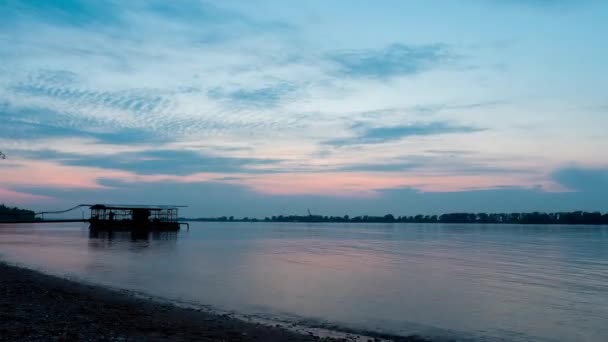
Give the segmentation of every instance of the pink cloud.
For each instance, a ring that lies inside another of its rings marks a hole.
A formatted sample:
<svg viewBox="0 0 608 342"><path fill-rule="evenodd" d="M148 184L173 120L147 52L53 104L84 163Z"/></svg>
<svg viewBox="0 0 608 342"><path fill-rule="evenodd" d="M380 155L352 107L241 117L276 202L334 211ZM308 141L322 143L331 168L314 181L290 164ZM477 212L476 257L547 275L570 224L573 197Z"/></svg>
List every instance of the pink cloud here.
<svg viewBox="0 0 608 342"><path fill-rule="evenodd" d="M274 194L317 194L341 196L375 196L378 190L384 189L409 187L426 192L445 192L470 190L474 188L495 188L503 186L530 187L536 185L535 180L515 177L490 175L486 176L443 176L419 174L387 173L342 173L272 174L250 175L243 179L234 182L250 187L258 192Z"/></svg>
<svg viewBox="0 0 608 342"><path fill-rule="evenodd" d="M541 179L527 178L520 175L511 176L499 175L441 175L424 173L384 172L364 172L360 173L350 172L247 174L198 173L184 176L163 174L151 175L139 175L128 171L64 165L50 161L12 160L8 167L0 168L0 178L4 187L4 197L13 196L22 202L32 201L42 199L38 196L14 192L8 189L18 187L39 187L67 189L103 189L108 187L98 183L102 179L108 179L134 183L175 182L187 183L216 182L241 185L261 193L287 195L298 195L361 196L366 197L378 195L378 190L394 188L411 188L427 192L446 192L496 188L504 186L523 187L532 187L540 185L545 189L556 191L556 186Z"/></svg>
<svg viewBox="0 0 608 342"><path fill-rule="evenodd" d="M52 201L52 198L45 196L39 195L35 195L27 193L14 191L7 189L0 188L0 203L7 205L20 205L35 202L48 202Z"/></svg>
<svg viewBox="0 0 608 342"><path fill-rule="evenodd" d="M128 175L127 172L111 170L103 170L95 168L77 167L67 166L51 162L43 161L20 160L14 162L7 168L0 168L0 177L4 185L12 186L35 186L57 188L64 188L91 189L100 188L104 187L97 183L98 179L103 177L114 178L119 178Z"/></svg>

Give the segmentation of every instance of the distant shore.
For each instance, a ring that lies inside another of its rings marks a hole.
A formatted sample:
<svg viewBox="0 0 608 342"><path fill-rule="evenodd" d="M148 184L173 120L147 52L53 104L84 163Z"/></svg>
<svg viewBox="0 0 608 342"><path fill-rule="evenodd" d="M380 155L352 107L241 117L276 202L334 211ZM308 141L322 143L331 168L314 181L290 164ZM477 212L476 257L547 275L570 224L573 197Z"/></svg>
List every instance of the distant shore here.
<svg viewBox="0 0 608 342"><path fill-rule="evenodd" d="M178 341L347 341L352 339L319 338L310 334L298 334L282 327L244 321L230 316L189 309L138 298L128 294L98 286L84 284L5 264L0 261L0 340L36 341L58 340L101 341L162 341L167 340ZM422 342L426 340L413 336L396 338L393 340L403 341Z"/></svg>
<svg viewBox="0 0 608 342"><path fill-rule="evenodd" d="M180 221L219 222L275 222L298 223L437 223L460 224L535 224L584 225L608 225L608 213L577 211L571 212L553 212L549 213L543 212L505 213L450 213L437 215L396 216L389 213L383 216L361 215L352 217L348 215L341 216L305 215L282 215L267 217L262 219L245 217L239 218L232 216L189 218L180 218Z"/></svg>
<svg viewBox="0 0 608 342"><path fill-rule="evenodd" d="M475 213L467 212L456 212L437 215L407 215L397 216L390 213L382 216L367 215L351 216L347 215L341 216L334 216L314 215L309 211L309 215L281 215L267 216L263 218L251 217L244 217L240 218L233 216L205 217L179 217L178 221L209 222L272 222L295 223L437 223L460 224L516 224L533 225L537 224L548 225L554 224L559 225L608 225L608 212L604 213L598 211L588 212L579 210L566 212L527 212L491 213L479 212ZM11 208L0 203L0 223L39 222L44 222L43 217L38 217L34 211L15 207ZM86 205L80 205L66 210L46 213L64 213ZM74 221L74 219L62 219L54 216L50 221Z"/></svg>

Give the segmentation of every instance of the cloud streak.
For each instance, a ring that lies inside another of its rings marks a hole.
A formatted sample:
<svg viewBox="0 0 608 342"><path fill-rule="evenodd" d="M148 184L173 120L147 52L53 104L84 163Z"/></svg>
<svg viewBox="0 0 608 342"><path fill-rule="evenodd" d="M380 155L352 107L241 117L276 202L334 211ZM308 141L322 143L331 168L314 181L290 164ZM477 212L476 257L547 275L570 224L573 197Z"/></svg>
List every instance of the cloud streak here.
<svg viewBox="0 0 608 342"><path fill-rule="evenodd" d="M553 179L558 183L562 185L569 190L582 192L604 194L608 191L608 169L604 168L592 168L570 167L556 169L552 174Z"/></svg>
<svg viewBox="0 0 608 342"><path fill-rule="evenodd" d="M285 97L296 90L296 87L292 85L283 83L255 89L250 89L240 88L232 90L229 90L221 88L214 88L208 91L208 95L214 99L225 100L229 101L230 105L243 106L264 107L266 108L275 106Z"/></svg>
<svg viewBox="0 0 608 342"><path fill-rule="evenodd" d="M257 166L271 167L281 161L273 159L235 158L207 155L198 152L183 150L148 150L144 151L115 153L110 156L102 156L62 153L51 151L39 150L21 153L22 156L38 160L47 160L58 161L65 165L100 168L99 169L121 170L143 175L175 175L180 176L201 173L260 173L254 168Z"/></svg>
<svg viewBox="0 0 608 342"><path fill-rule="evenodd" d="M441 65L454 59L455 58L444 45L428 45L418 46L398 44L394 44L382 49L351 51L336 53L330 56L330 60L337 64L339 70L344 76L361 77L380 78L380 79L405 75L411 75L419 73Z"/></svg>
<svg viewBox="0 0 608 342"><path fill-rule="evenodd" d="M406 125L371 127L364 125L355 125L353 129L357 134L356 136L349 138L334 139L326 141L326 144L338 146L364 144L379 144L399 140L410 137L421 136L426 136L461 133L473 133L482 131L485 129L471 126L456 125L445 122L432 122L430 123L417 123Z"/></svg>

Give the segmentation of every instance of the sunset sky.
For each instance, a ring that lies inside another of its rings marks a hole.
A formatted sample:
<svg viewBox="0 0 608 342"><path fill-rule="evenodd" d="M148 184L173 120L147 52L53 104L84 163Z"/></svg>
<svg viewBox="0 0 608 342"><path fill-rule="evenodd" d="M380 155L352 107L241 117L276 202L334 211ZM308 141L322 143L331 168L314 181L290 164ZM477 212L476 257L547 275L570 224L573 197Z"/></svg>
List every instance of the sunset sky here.
<svg viewBox="0 0 608 342"><path fill-rule="evenodd" d="M0 203L40 209L59 209L81 203L185 204L187 216L257 216L316 213L330 215L442 213L452 211L608 210L608 1L574 0L319 1L22 1L0 0L0 148L8 157L0 162Z"/></svg>

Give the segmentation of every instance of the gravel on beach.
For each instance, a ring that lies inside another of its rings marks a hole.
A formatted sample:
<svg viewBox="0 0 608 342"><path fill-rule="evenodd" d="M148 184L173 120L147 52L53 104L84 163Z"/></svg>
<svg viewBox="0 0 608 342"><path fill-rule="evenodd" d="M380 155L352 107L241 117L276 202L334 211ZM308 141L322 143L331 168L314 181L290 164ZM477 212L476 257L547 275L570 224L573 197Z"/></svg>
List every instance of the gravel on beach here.
<svg viewBox="0 0 608 342"><path fill-rule="evenodd" d="M186 308L137 297L129 293L73 281L6 264L0 262L0 341L218 341L293 341L297 342L314 341L353 341L356 335L346 334L346 339L328 338L294 332L279 325L268 325L241 320L225 314L217 314L190 308ZM384 340L409 342L429 342L417 336L399 337L378 334ZM378 341L382 339L374 337L369 341Z"/></svg>
<svg viewBox="0 0 608 342"><path fill-rule="evenodd" d="M226 315L215 314L159 303L101 287L84 284L0 263L0 341L135 341L158 341L162 340L183 341L319 341L317 337L294 333L282 328L246 322Z"/></svg>

